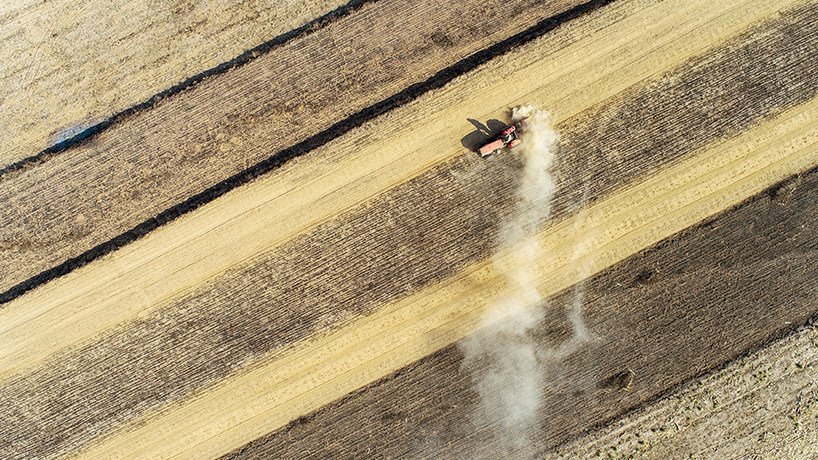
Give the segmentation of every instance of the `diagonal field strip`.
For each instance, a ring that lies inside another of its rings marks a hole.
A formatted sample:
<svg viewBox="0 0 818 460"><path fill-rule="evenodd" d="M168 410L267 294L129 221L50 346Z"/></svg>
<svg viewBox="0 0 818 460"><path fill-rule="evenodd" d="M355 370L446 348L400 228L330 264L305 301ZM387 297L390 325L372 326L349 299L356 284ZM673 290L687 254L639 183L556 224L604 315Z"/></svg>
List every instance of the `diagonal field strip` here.
<svg viewBox="0 0 818 460"><path fill-rule="evenodd" d="M647 2L619 7L632 15L597 31L589 45L585 40L554 52L536 53L542 44L548 50L548 41L531 44L476 73L385 117L368 129L385 128L363 149L352 135L330 146L324 154L298 161L279 173L233 193L207 207L90 266L14 301L0 312L0 338L6 346L0 360L0 373L6 375L61 349L87 340L99 333L162 305L164 300L180 294L229 267L238 264L427 169L459 154L460 150L418 148L416 139L425 139L424 145L449 145L452 135L446 128L475 113L485 113L486 106L501 108L510 97L553 108L563 119L650 76L669 70L785 6L802 2L745 2L736 0L712 5L702 1L696 8L685 2ZM576 25L594 30L593 14ZM513 85L502 80L515 68ZM633 30L639 30L648 45L633 37Z"/></svg>
<svg viewBox="0 0 818 460"><path fill-rule="evenodd" d="M24 166L86 136L88 131L66 141L68 133L102 128L98 124L107 125L209 76L246 61L285 41L321 27L363 3L334 0L291 1L284 4L242 4L238 2L202 1L191 4L155 4L138 0L120 0L114 9L109 2L59 0L49 2L29 1L7 2L0 6L0 37L4 44L0 52L0 85L4 88L3 115L0 119L0 176ZM239 56L225 65L221 62L225 56ZM47 148L56 141L56 149Z"/></svg>
<svg viewBox="0 0 818 460"><path fill-rule="evenodd" d="M729 364L726 368L688 385L651 406L643 408L596 432L589 433L560 447L560 451L547 454L542 458L598 458L599 453L626 458L660 459L693 457L698 458L787 458L796 459L813 458L818 452L815 399L818 383L814 376L818 361L818 329L807 327L788 337ZM727 431L729 436L720 436ZM749 442L739 442L743 438Z"/></svg>
<svg viewBox="0 0 818 460"><path fill-rule="evenodd" d="M473 330L485 304L505 287L502 273L495 273L489 261L469 268L456 277L385 308L334 333L307 341L283 356L227 382L186 405L172 409L136 429L115 436L85 454L89 458L124 458L130 456L155 458L204 458L222 454L461 338ZM547 255L531 266L539 292L545 298L701 220L733 206L793 174L818 165L818 129L813 122L818 116L818 99L792 109L773 120L730 141L711 148L645 181L538 235L537 240ZM503 259L516 257L513 249L498 256Z"/></svg>

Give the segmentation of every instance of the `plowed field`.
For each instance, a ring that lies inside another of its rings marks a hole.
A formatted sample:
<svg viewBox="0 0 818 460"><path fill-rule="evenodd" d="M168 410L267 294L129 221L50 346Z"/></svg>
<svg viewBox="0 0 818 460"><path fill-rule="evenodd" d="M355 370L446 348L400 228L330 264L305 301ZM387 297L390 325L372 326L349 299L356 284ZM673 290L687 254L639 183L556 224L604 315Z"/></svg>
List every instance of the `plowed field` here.
<svg viewBox="0 0 818 460"><path fill-rule="evenodd" d="M384 0L360 5L327 23L111 123L98 133L2 176L0 345L1 458L462 458L593 456L755 455L810 454L815 389L808 380L816 361L806 325L815 314L818 138L818 12L815 1L687 0L526 3L509 9L499 2L442 6L434 1L406 5ZM466 340L480 330L497 299L532 289L540 299L537 325L520 336L537 351L536 421L525 428L525 446L510 446L503 418L475 419L481 405L480 379L497 364L464 356ZM508 124L512 107L522 103L549 110L558 134L548 217L525 241L508 241L502 224L518 214L519 188L526 184L526 158L510 151L484 160L468 149L487 136L474 127ZM776 398L772 384L786 395L763 416L740 430L728 421L753 416L759 406L739 401Z"/></svg>

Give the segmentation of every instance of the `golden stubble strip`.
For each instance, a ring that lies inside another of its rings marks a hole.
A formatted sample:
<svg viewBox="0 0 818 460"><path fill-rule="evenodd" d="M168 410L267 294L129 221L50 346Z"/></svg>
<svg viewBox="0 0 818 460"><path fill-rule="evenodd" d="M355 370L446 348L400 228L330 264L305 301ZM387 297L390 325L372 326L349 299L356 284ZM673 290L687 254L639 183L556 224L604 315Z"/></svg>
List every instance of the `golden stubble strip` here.
<svg viewBox="0 0 818 460"><path fill-rule="evenodd" d="M147 313L233 266L238 265L437 165L463 153L455 141L467 133L451 131L469 117L488 118L502 112L510 100L531 102L554 110L562 120L653 75L669 71L695 54L704 52L785 7L802 1L761 2L749 0L709 1L647 0L631 3L626 2L569 23L566 31L586 38L561 48L557 36L546 36L492 62L472 74L460 78L438 92L430 93L335 142L318 152L289 163L276 172L231 193L108 256L25 295L0 309L0 379L65 348L86 342L101 333Z"/></svg>
<svg viewBox="0 0 818 460"><path fill-rule="evenodd" d="M143 0L89 1L81 0L28 1L3 2L0 6L0 63L0 85L4 90L1 98L0 139L0 168L38 153L52 142L52 133L82 122L80 130L142 102L184 80L243 53L271 38L303 25L315 18L347 2L343 0L290 0L286 2L248 2L209 0L190 2L147 2Z"/></svg>
<svg viewBox="0 0 818 460"><path fill-rule="evenodd" d="M494 261L524 260L513 247L490 260L473 266L446 282L430 287L332 333L305 341L290 351L231 380L223 382L187 404L170 409L152 419L143 420L140 428L125 430L83 454L81 458L214 458L246 443L466 336L475 329L486 305L507 288L503 274L495 272ZM554 294L706 218L742 202L788 176L818 165L818 98L738 137L706 150L659 173L643 183L614 196L534 237L543 254L527 267L542 298Z"/></svg>

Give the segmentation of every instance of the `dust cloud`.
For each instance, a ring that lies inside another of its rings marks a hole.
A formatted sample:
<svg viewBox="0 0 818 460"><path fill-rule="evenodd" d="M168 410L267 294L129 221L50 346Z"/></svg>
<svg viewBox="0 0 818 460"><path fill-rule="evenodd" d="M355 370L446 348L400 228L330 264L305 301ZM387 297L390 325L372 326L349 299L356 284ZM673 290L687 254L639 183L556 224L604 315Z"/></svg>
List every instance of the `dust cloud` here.
<svg viewBox="0 0 818 460"><path fill-rule="evenodd" d="M478 448L485 458L497 458L501 454L510 458L533 458L535 452L529 438L539 430L538 417L548 368L578 347L589 336L581 317L582 287L578 287L569 317L573 330L573 337L554 350L541 350L531 332L543 319L545 312L544 300L537 291L532 263L546 256L533 235L549 220L551 200L555 192L555 183L550 171L554 158L558 136L551 124L551 115L530 105L513 108L512 119L515 123L528 116L529 124L521 136L523 143L512 151L521 157L523 168L514 211L500 225L499 231L501 248L493 263L496 271L505 277L505 288L486 309L477 331L458 343L464 355L463 369L472 375L481 402L470 416L471 429L485 445Z"/></svg>

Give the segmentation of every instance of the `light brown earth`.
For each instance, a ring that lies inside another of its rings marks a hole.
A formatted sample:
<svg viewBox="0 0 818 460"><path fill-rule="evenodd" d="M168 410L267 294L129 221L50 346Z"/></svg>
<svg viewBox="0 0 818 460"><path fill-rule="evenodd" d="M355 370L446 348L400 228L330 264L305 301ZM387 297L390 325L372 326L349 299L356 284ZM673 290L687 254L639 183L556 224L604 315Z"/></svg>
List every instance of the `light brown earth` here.
<svg viewBox="0 0 818 460"><path fill-rule="evenodd" d="M813 173L767 188L818 165L814 63L814 2L732 2L719 3L662 1L618 2L577 19L528 44L184 216L113 253L14 300L0 310L2 402L7 411L0 447L8 458L73 454L90 457L214 457L240 447L231 456L314 457L464 457L492 448L491 429L470 432L465 421L476 398L452 343L472 331L483 307L506 282L489 258L498 251L496 222L511 211L520 164L512 155L483 162L456 142L469 134L465 118L503 117L505 106L527 101L554 110L562 138L554 223L536 237L547 255L530 266L541 294L552 298L548 319L539 333L546 348L567 334L561 304L571 302L570 287L584 281L589 329L600 339L554 369L565 376L547 390L536 447L545 453L588 428L601 425L734 358L814 315ZM621 391L615 388L624 367L634 379ZM64 245L75 253L88 249L88 240ZM109 134L127 137L132 126L124 123ZM32 169L57 167L60 156Z"/></svg>
<svg viewBox="0 0 818 460"><path fill-rule="evenodd" d="M135 105L145 102L154 95L224 62L226 57L237 56L277 36L299 27L345 3L338 0L292 0L285 2L261 2L253 0L230 2L208 1L156 1L126 0L115 3L68 0L6 2L0 9L0 62L5 63L0 69L0 146L0 169L28 157L36 155L46 148Z"/></svg>

